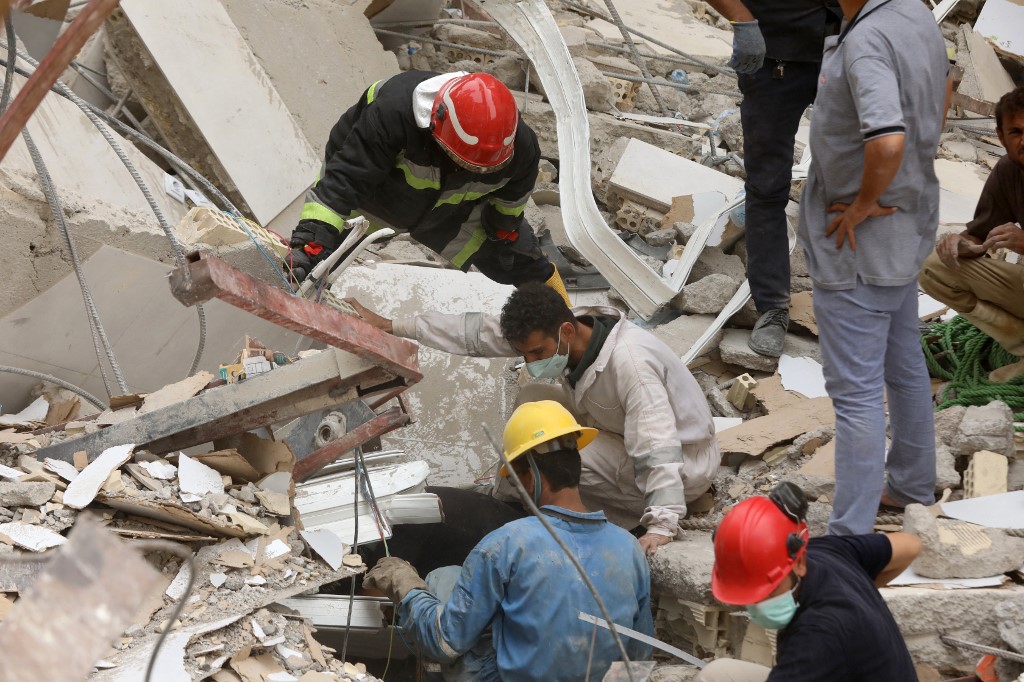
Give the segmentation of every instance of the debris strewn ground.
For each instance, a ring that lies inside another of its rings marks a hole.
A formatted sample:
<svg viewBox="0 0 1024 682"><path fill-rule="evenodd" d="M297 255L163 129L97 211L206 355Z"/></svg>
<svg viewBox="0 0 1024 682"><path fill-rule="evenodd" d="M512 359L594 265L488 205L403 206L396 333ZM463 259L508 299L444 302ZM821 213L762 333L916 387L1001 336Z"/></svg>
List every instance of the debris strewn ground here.
<svg viewBox="0 0 1024 682"><path fill-rule="evenodd" d="M204 437L202 417L188 413L191 398L302 363L309 341L215 301L208 305L205 360L182 382L195 344L195 314L170 298L163 277L179 257L121 162L74 104L51 93L29 125L50 164L66 218L131 389L93 406L80 395L28 376L0 375L0 619L14 619L44 564L4 560L60 554L81 515L89 514L130 546L161 539L187 549L197 574L189 592L182 558L149 547L145 557L160 579L92 674L96 680L140 680L162 629L168 629L155 680L376 680L351 650L346 657L322 643L309 619L279 602L298 595L343 595L362 567L346 533L353 516L385 535L386 515L339 503L333 531L304 525L296 504L295 465L316 446L275 438L276 418ZM683 55L638 37L634 41L654 82L647 83L601 2L547 0L582 85L591 134L591 190L608 228L654 272L670 278L689 248L698 252L684 287L646 326L688 362L718 420L723 463L712 491L691 505L684 538L661 549L651 562L658 638L704 658L727 655L771 665L775 636L710 596L711 530L731 504L790 479L806 490L812 534L825 530L835 489L834 414L824 388L807 265L800 248L792 250L791 331L781 360L757 355L745 343L758 313L748 300L701 349L694 346L743 285L747 257L741 208L721 215L706 242L695 235L743 186L743 142L736 77L728 68L729 24L700 0L622 2L625 22L679 47ZM142 0L125 1L64 76L75 92L123 125L143 131L212 181L219 198L168 156L113 130L152 189L177 241L185 250L215 255L256 279L281 286L278 266L331 124L368 84L404 69L487 71L518 93L523 119L536 131L544 161L526 216L567 279L575 303L628 306L570 241L560 206L560 160L554 108L522 49L473 3L226 1L203 8L202 32L220 24L216 79L244 79L245 89L197 90L207 64L180 55L204 38L190 29L192 2L168 5L163 20L144 13ZM1011 405L948 406L936 414L937 506L879 517L880 530L913 529L927 546L907 575L882 591L926 680L972 673L981 655L943 642L944 635L1024 654L1024 543L1015 525L999 527L995 519L1024 487L1024 444ZM18 143L0 164L0 216L8 236L0 256L0 364L47 372L101 397L112 383L110 362L95 358L70 259L48 211L28 151ZM387 480L403 481L389 495L433 484L471 487L494 472L491 445L478 423L498 432L511 410L522 376L507 360L453 358L421 349L423 380L402 397L417 423L382 438L388 457L416 467L387 469ZM1024 59L1012 39L1012 2L959 2L942 23L955 81L953 109L935 164L943 188L939 233L963 230L985 179L1003 153L992 120L994 104L1024 74ZM509 290L473 273L462 275L405 236L372 245L333 287L317 294L327 304L352 294L388 316L430 310L497 312ZM152 450L127 443L50 458L44 450L176 407L189 422L189 445ZM691 680L695 669L665 659L650 680ZM922 295L922 324L953 316ZM375 634L390 632L375 604L362 604ZM327 55L311 72L292 47ZM339 436L365 422L335 411ZM803 120L794 159L802 159L810 125ZM802 182L796 181L788 214L794 225ZM934 380L937 405L949 398L945 380ZM999 679L1014 679L1022 672L1004 660ZM24 38L22 45L40 59L46 47ZM969 515L943 504L975 501ZM247 125L275 144L261 147Z"/></svg>

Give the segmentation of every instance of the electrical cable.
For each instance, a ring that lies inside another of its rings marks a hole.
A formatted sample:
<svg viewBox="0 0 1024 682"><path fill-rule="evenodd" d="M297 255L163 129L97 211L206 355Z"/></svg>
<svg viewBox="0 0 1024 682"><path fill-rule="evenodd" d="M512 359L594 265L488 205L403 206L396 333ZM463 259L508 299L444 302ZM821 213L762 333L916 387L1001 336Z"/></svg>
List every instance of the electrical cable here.
<svg viewBox="0 0 1024 682"><path fill-rule="evenodd" d="M48 382L55 384L72 392L78 395L84 399L99 410L102 411L106 409L107 405L103 403L97 398L83 389L67 382L52 375L5 365L0 365L0 372L22 375Z"/></svg>
<svg viewBox="0 0 1024 682"><path fill-rule="evenodd" d="M150 682L158 655L159 651L172 627L179 617L193 589L196 575L195 563L191 552L173 542L162 540L144 540L133 544L142 552L151 551L166 552L181 557L184 563L189 566L188 579L183 594L166 620L166 625L160 632L147 665L144 682Z"/></svg>
<svg viewBox="0 0 1024 682"><path fill-rule="evenodd" d="M129 158L110 130L91 109L88 104L63 83L57 81L56 85L72 102L76 104L93 124L114 151L139 188L171 246L178 264L183 269L187 283L191 281L191 275L186 263L183 250L177 240L169 223L145 181L134 164ZM206 344L207 330L205 310L202 304L195 305L199 321L199 339L197 351L187 376L191 376L198 370ZM19 50L17 54L34 68L38 67L38 63L35 59ZM129 392L123 381L123 377L119 377L119 382L122 386L123 393ZM119 369L115 369L115 376L119 376Z"/></svg>
<svg viewBox="0 0 1024 682"><path fill-rule="evenodd" d="M614 621L603 600L587 574L585 570L571 550L559 536L540 510L530 494L526 490L498 442L490 430L486 423L482 423L483 431L500 457L509 478L512 482L526 507L532 512L573 565L587 588L591 593L605 620L609 630L618 648L630 682L636 682L630 665L631 661L620 637Z"/></svg>

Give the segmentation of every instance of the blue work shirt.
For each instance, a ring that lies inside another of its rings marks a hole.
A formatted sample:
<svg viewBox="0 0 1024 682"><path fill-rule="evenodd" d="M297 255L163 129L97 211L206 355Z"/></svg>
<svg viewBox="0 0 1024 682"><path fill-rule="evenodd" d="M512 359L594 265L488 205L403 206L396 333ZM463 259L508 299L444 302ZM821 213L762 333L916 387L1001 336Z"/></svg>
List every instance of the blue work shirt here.
<svg viewBox="0 0 1024 682"><path fill-rule="evenodd" d="M510 522L485 537L468 556L450 599L443 604L427 590L412 590L398 607L401 624L428 658L448 663L474 646L491 626L499 678L505 682L544 680L552 682L584 679L595 626L578 619L579 611L601 617L600 609L574 567L537 518L530 517ZM607 521L603 512L581 513L547 505L541 510L587 572L615 622L651 636L653 632L648 565L638 542L632 535ZM608 630L597 628L590 679L602 679L610 664L622 658ZM623 637L631 661L650 659L651 646Z"/></svg>

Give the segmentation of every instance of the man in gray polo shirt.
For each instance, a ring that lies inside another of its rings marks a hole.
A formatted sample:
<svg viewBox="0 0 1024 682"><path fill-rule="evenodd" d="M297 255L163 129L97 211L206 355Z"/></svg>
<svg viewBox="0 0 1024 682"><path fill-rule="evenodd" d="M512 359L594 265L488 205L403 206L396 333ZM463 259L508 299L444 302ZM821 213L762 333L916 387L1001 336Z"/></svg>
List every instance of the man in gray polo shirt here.
<svg viewBox="0 0 1024 682"><path fill-rule="evenodd" d="M916 275L934 245L938 221L939 183L932 167L948 104L948 63L943 38L927 7L918 0L841 0L845 23L839 36L827 39L809 139L813 161L801 203L799 236L808 258L827 389L836 411L836 489L829 531L835 534L870 534L880 501L898 506L934 502L935 467L934 432L930 382L919 341ZM891 423L891 446L886 457L885 389Z"/></svg>

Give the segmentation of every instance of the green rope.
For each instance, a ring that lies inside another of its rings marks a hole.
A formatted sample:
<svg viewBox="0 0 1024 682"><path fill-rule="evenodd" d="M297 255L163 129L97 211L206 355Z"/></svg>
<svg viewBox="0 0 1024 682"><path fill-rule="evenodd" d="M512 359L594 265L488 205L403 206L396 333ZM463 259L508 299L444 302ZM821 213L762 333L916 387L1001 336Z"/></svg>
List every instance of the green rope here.
<svg viewBox="0 0 1024 682"><path fill-rule="evenodd" d="M1019 361L1019 357L1013 355L959 314L949 321L932 324L922 335L922 345L929 371L932 376L948 382L939 397L938 411L954 405L984 405L995 400L1000 400L1016 410L1023 410L1014 414L1015 421L1024 421L1024 375L1002 384L988 381L988 375L991 370ZM1018 426L1018 430L1024 431L1024 426Z"/></svg>

